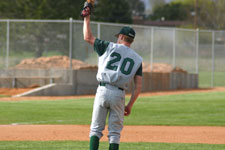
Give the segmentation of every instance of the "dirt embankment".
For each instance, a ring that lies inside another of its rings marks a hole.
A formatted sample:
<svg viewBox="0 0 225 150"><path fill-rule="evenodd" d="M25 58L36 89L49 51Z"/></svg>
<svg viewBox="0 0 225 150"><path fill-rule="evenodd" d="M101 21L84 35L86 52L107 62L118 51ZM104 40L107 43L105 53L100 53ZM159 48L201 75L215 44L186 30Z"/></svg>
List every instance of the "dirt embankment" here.
<svg viewBox="0 0 225 150"><path fill-rule="evenodd" d="M71 60L71 62L68 56L50 56L52 57L47 57L31 58L22 60L20 63L13 67L11 68L16 69L45 69L60 68L65 69L70 67L70 62L72 66L72 69L76 69L93 68L97 68L97 66L90 65L82 61L74 59Z"/></svg>
<svg viewBox="0 0 225 150"><path fill-rule="evenodd" d="M36 69L42 69L61 68L69 68L70 64L70 60L68 56L52 56L50 57L31 58L22 60L19 64L13 67L13 68L20 69L31 69L29 68ZM175 69L172 65L161 63L155 63L152 65L144 63L143 64L143 72L154 72L163 73L178 72L182 72L186 73L188 72L179 67L175 67ZM72 59L72 68L75 69L97 69L97 66L95 65L90 65L82 61L76 59Z"/></svg>

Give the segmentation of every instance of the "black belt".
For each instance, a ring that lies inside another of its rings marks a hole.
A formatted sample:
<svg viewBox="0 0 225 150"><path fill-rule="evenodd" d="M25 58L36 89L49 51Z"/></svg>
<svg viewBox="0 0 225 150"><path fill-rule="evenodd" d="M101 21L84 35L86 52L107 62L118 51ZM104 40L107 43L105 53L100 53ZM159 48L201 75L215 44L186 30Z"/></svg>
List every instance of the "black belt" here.
<svg viewBox="0 0 225 150"><path fill-rule="evenodd" d="M99 82L99 85L102 86L106 86L106 84L109 84L104 82ZM123 91L125 89L118 87L118 89Z"/></svg>

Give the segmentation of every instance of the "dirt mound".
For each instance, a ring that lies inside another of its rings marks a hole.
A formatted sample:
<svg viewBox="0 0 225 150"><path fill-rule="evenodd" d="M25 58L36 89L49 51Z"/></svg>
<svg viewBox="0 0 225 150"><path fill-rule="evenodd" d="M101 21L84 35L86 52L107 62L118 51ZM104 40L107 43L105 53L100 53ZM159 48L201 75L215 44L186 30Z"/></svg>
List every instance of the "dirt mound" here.
<svg viewBox="0 0 225 150"><path fill-rule="evenodd" d="M152 69L150 64L147 64L143 63L143 72L149 72L162 73L166 73L177 72L181 72L186 73L188 72L179 67L175 67L175 69L172 65L160 63L156 63L152 65L152 67Z"/></svg>
<svg viewBox="0 0 225 150"><path fill-rule="evenodd" d="M19 64L14 67L14 68L19 69L42 69L59 68L69 68L70 64L70 60L69 57L65 56L53 56L51 57L47 57L31 58L22 60ZM75 69L95 68L97 68L97 66L93 66L83 62L79 60L73 59L72 60L72 68Z"/></svg>
<svg viewBox="0 0 225 150"><path fill-rule="evenodd" d="M69 68L70 64L70 60L68 56L51 56L53 57L49 57L31 58L22 60L19 64L12 68L21 69L41 69L60 68ZM143 63L143 72L156 72L161 73L180 72L186 73L188 72L179 67L175 67L175 69L172 65L160 63L156 63L152 65L152 69L150 64L147 64ZM74 59L72 59L72 68L75 69L97 69L97 66L90 65L82 61Z"/></svg>

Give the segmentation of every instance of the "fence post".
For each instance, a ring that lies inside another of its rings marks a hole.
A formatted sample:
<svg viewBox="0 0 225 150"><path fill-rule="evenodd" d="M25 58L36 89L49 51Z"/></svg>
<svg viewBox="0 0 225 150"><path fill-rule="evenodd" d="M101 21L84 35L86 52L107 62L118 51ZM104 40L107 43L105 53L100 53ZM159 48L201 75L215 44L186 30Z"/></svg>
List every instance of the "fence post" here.
<svg viewBox="0 0 225 150"><path fill-rule="evenodd" d="M196 63L195 61L196 65L196 74L200 73L199 72L199 29L196 29Z"/></svg>
<svg viewBox="0 0 225 150"><path fill-rule="evenodd" d="M97 38L100 39L101 37L101 24L99 22L97 25ZM96 55L97 65L98 63L98 55Z"/></svg>
<svg viewBox="0 0 225 150"><path fill-rule="evenodd" d="M8 18L7 23L7 27L6 31L7 29L6 36L6 57L5 64L6 62L5 66L7 70L9 66L9 51L10 37L10 21Z"/></svg>
<svg viewBox="0 0 225 150"><path fill-rule="evenodd" d="M70 23L69 28L69 57L70 63L69 64L69 68L72 69L72 50L73 44L72 46L73 42L72 39L73 41L73 18L70 18L69 21L69 25Z"/></svg>
<svg viewBox="0 0 225 150"><path fill-rule="evenodd" d="M212 31L212 67L211 82L211 88L215 87L214 86L214 78L215 64L215 31Z"/></svg>
<svg viewBox="0 0 225 150"><path fill-rule="evenodd" d="M100 39L101 37L101 24L99 22L97 25L97 38Z"/></svg>
<svg viewBox="0 0 225 150"><path fill-rule="evenodd" d="M153 59L154 45L154 27L152 27L151 30L151 48L150 59L150 63L151 73L153 70Z"/></svg>
<svg viewBox="0 0 225 150"><path fill-rule="evenodd" d="M173 29L173 60L172 65L173 63L173 68L175 68L176 64L176 29Z"/></svg>

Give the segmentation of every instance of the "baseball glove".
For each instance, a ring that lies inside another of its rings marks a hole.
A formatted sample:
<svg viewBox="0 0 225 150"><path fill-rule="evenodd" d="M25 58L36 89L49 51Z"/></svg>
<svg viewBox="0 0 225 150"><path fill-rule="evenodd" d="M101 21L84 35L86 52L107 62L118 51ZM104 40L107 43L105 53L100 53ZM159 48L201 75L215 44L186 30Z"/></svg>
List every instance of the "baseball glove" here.
<svg viewBox="0 0 225 150"><path fill-rule="evenodd" d="M84 6L81 12L81 17L83 17L83 18L91 14L92 10L93 9L95 0L87 0L84 4Z"/></svg>

